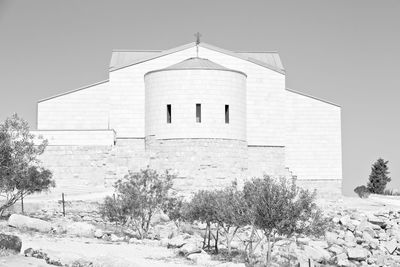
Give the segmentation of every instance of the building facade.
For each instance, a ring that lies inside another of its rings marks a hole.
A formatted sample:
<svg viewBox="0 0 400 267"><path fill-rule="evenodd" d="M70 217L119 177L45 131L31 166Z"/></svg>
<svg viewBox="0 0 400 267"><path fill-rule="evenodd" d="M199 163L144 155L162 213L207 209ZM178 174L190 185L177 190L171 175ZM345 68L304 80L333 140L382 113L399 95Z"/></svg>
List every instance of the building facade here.
<svg viewBox="0 0 400 267"><path fill-rule="evenodd" d="M108 80L39 101L38 106L37 135L41 135L49 141L49 145L42 157L43 164L53 171L58 187L67 192L80 192L102 190L130 171L137 171L147 166L160 170L167 169L176 174L175 189L186 193L228 184L234 180L241 182L248 178L265 174L273 176L296 177L300 185L318 189L322 192L340 193L342 176L341 141L341 111L339 106L286 88L284 69L277 52L233 52L202 43L191 43L164 51L117 50L112 53Z"/></svg>

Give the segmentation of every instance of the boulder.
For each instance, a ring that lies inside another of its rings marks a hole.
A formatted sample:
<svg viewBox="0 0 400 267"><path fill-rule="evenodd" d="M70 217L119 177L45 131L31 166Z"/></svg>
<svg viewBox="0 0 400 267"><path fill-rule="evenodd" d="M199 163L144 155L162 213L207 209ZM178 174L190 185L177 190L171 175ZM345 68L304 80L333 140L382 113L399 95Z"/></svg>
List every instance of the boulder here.
<svg viewBox="0 0 400 267"><path fill-rule="evenodd" d="M94 235L95 237L100 239L101 238L102 238L104 234L103 230L99 229L97 229L94 233Z"/></svg>
<svg viewBox="0 0 400 267"><path fill-rule="evenodd" d="M345 251L341 246L334 244L328 249L331 253L332 252L337 255L344 253ZM347 260L347 257L346 258Z"/></svg>
<svg viewBox="0 0 400 267"><path fill-rule="evenodd" d="M330 256L329 252L322 248L314 247L306 245L305 245L303 249L304 251L304 256L306 256L306 258L309 258L318 262L324 261L329 259L330 257Z"/></svg>
<svg viewBox="0 0 400 267"><path fill-rule="evenodd" d="M346 253L340 253L342 254L338 254L336 257L337 266L347 266L345 267L349 266L349 263L348 258Z"/></svg>
<svg viewBox="0 0 400 267"><path fill-rule="evenodd" d="M346 216L341 217L339 222L345 227L349 230L352 231L354 231L356 227L353 223L353 220L351 220L350 216L346 215Z"/></svg>
<svg viewBox="0 0 400 267"><path fill-rule="evenodd" d="M74 223L70 223L65 227L67 234L73 235L81 237L93 237L96 230L95 226L91 224L83 222L72 222Z"/></svg>
<svg viewBox="0 0 400 267"><path fill-rule="evenodd" d="M298 237L296 241L300 244L304 245L308 245L310 241L310 238L306 237L300 237L299 239Z"/></svg>
<svg viewBox="0 0 400 267"><path fill-rule="evenodd" d="M368 250L363 248L356 247L354 248L347 248L348 259L353 260L359 261L363 261L367 259L370 254Z"/></svg>
<svg viewBox="0 0 400 267"><path fill-rule="evenodd" d="M18 214L13 214L9 217L8 224L8 225L19 229L27 229L34 230L40 232L47 233L51 231L52 227L51 223L48 222L43 220L22 215Z"/></svg>
<svg viewBox="0 0 400 267"><path fill-rule="evenodd" d="M394 240L390 240L392 241L382 242L382 246L391 254L393 254L397 248L398 247L397 243L398 242Z"/></svg>
<svg viewBox="0 0 400 267"><path fill-rule="evenodd" d="M18 237L13 235L9 235L1 233L0 234L0 249L5 249L17 252L18 253L21 251L22 243L21 239Z"/></svg>
<svg viewBox="0 0 400 267"><path fill-rule="evenodd" d="M198 242L190 242L185 244L181 247L179 249L178 254L183 256L187 256L194 253L201 253L202 249L202 244L196 243Z"/></svg>
<svg viewBox="0 0 400 267"><path fill-rule="evenodd" d="M327 246L329 246L327 241L323 240L322 241L320 240L318 241L311 241L309 242L309 246L313 246L312 247L325 249L329 247Z"/></svg>
<svg viewBox="0 0 400 267"><path fill-rule="evenodd" d="M176 236L168 240L167 247L168 248L179 248L183 246L184 244L188 243L188 239L190 238L190 235L187 235L186 234L182 235Z"/></svg>
<svg viewBox="0 0 400 267"><path fill-rule="evenodd" d="M211 260L211 256L207 254L207 253L202 250L201 253L198 253L190 254L187 258L191 260L198 265L211 265L209 264Z"/></svg>
<svg viewBox="0 0 400 267"><path fill-rule="evenodd" d="M385 228L387 224L385 220L383 218L374 216L370 216L369 215L368 220L371 224L377 225L382 228Z"/></svg>

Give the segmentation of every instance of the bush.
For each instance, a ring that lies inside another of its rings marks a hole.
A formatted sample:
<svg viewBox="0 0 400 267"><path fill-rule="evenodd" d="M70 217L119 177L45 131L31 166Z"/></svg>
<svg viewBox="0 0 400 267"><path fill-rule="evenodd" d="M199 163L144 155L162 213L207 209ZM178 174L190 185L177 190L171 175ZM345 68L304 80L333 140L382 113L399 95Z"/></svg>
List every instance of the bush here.
<svg viewBox="0 0 400 267"><path fill-rule="evenodd" d="M216 191L199 190L192 198L187 204L187 210L185 215L185 219L189 222L193 223L194 221L198 221L206 224L206 229L203 242L203 248L206 248L206 243L209 250L211 246L211 235L212 237L211 226L212 224L217 222L216 218L217 210L217 203L216 201L218 196ZM217 239L214 246L217 248ZM214 237L218 236L216 234Z"/></svg>
<svg viewBox="0 0 400 267"><path fill-rule="evenodd" d="M218 223L217 230L220 229L223 236L224 235L226 243L228 250L228 254L231 254L231 244L238 230L248 224L248 207L247 207L243 197L243 192L236 189L234 185L226 188L222 190L216 191L215 212L215 219Z"/></svg>
<svg viewBox="0 0 400 267"><path fill-rule="evenodd" d="M33 193L38 192L46 191L55 186L55 182L52 178L52 173L48 170L40 166L41 163L38 158L44 151L47 145L47 140L41 140L41 136L37 140L38 144L35 144L34 137L30 132L28 123L16 114L11 117L6 119L4 123L0 125L0 195L5 197L5 201L0 207L0 216L8 208L24 197Z"/></svg>
<svg viewBox="0 0 400 267"><path fill-rule="evenodd" d="M368 198L371 193L368 188L364 185L360 186L359 186L354 189L354 192L357 193L360 198Z"/></svg>
<svg viewBox="0 0 400 267"><path fill-rule="evenodd" d="M249 209L249 218L253 225L264 233L267 241L267 251L265 261L266 266L270 266L271 262L271 252L277 236L291 237L297 235L305 234L317 236L323 235L328 222L327 219L323 218L321 210L317 206L314 201L315 200L316 192L300 189L292 182L284 179L277 180L265 175L263 179L258 178L245 183L244 190L244 197Z"/></svg>
<svg viewBox="0 0 400 267"><path fill-rule="evenodd" d="M388 169L388 165L387 167L388 162L381 158L380 158L372 165L371 169L371 173L369 177L368 188L371 193L382 194L383 194L384 191L386 187L387 183L391 181L391 178L387 176L389 175Z"/></svg>
<svg viewBox="0 0 400 267"><path fill-rule="evenodd" d="M383 195L398 196L400 196L400 191L395 189L386 189L385 191L384 189Z"/></svg>
<svg viewBox="0 0 400 267"><path fill-rule="evenodd" d="M160 174L156 171L148 168L139 172L130 172L122 180L118 180L115 184L115 198L108 197L105 199L100 211L104 217L112 221L120 223L122 225L132 226L138 233L141 238L146 238L148 233L151 219L155 212L160 211L168 200L168 195L172 186L172 181L174 177L167 172Z"/></svg>

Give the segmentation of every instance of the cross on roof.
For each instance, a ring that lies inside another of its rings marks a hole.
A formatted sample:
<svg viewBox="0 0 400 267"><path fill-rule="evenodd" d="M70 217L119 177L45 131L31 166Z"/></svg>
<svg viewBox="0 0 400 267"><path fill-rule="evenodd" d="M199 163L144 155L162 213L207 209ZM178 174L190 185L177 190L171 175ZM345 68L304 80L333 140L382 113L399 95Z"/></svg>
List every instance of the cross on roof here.
<svg viewBox="0 0 400 267"><path fill-rule="evenodd" d="M199 45L200 43L200 38L202 35L198 32L194 35L196 38L196 45Z"/></svg>

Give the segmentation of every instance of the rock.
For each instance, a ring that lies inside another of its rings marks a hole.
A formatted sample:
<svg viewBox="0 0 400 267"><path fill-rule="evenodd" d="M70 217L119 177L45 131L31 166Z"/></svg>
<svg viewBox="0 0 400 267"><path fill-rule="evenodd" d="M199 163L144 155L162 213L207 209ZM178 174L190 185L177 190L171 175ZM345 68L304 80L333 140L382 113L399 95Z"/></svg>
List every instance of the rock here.
<svg viewBox="0 0 400 267"><path fill-rule="evenodd" d="M340 223L348 229L348 230L353 231L354 231L356 227L352 222L353 220L350 219L350 216L347 215L340 218Z"/></svg>
<svg viewBox="0 0 400 267"><path fill-rule="evenodd" d="M101 238L103 237L104 233L101 229L97 229L94 234L95 237L100 239Z"/></svg>
<svg viewBox="0 0 400 267"><path fill-rule="evenodd" d="M326 243L328 242L324 240L322 241L311 241L309 242L309 246L313 246L312 247L325 249L329 247L328 243Z"/></svg>
<svg viewBox="0 0 400 267"><path fill-rule="evenodd" d="M300 238L296 238L298 239L296 241L300 244L304 245L308 245L310 241L310 238L304 237Z"/></svg>
<svg viewBox="0 0 400 267"><path fill-rule="evenodd" d="M336 254L334 255L338 255L344 253L345 251L341 246L334 244L332 246L328 248L328 250L334 253ZM346 258L347 260L347 255Z"/></svg>
<svg viewBox="0 0 400 267"><path fill-rule="evenodd" d="M387 241L389 238L387 234L383 232L381 233L379 233L378 236L379 240L382 241Z"/></svg>
<svg viewBox="0 0 400 267"><path fill-rule="evenodd" d="M347 266L345 267L349 266L349 263L348 258L346 253L340 253L342 254L338 254L336 257L337 266Z"/></svg>
<svg viewBox="0 0 400 267"><path fill-rule="evenodd" d="M345 241L350 242L355 242L355 239L354 234L350 231L346 231L345 238L344 237Z"/></svg>
<svg viewBox="0 0 400 267"><path fill-rule="evenodd" d="M83 222L72 222L74 223L69 223L66 227L67 234L73 235L81 237L93 237L96 230L95 226L91 224Z"/></svg>
<svg viewBox="0 0 400 267"><path fill-rule="evenodd" d="M383 247L391 254L393 254L393 253L397 248L397 242L394 240L390 240L392 241L382 242Z"/></svg>
<svg viewBox="0 0 400 267"><path fill-rule="evenodd" d="M198 265L210 265L208 264L211 260L211 256L207 254L207 253L202 250L201 253L198 253L190 254L187 258L191 260Z"/></svg>
<svg viewBox="0 0 400 267"><path fill-rule="evenodd" d="M167 248L179 248L183 246L184 244L188 243L188 239L190 238L190 235L184 234L186 235L182 235L176 236L168 240Z"/></svg>
<svg viewBox="0 0 400 267"><path fill-rule="evenodd" d="M374 216L369 216L368 219L368 221L372 224L380 226L381 228L385 228L387 224L386 223L384 219L382 218L381 218Z"/></svg>
<svg viewBox="0 0 400 267"><path fill-rule="evenodd" d="M29 229L34 230L40 232L47 233L51 231L52 230L52 226L49 222L42 220L18 214L12 214L9 219L8 221L8 225L19 229Z"/></svg>
<svg viewBox="0 0 400 267"><path fill-rule="evenodd" d="M123 240L124 238L123 237L119 237L114 234L111 234L110 239L111 242L118 242Z"/></svg>
<svg viewBox="0 0 400 267"><path fill-rule="evenodd" d="M191 243L187 243L183 245L183 246L179 248L178 254L183 256L187 256L194 253L201 253L202 249L202 244L198 244L198 243L193 242Z"/></svg>
<svg viewBox="0 0 400 267"><path fill-rule="evenodd" d="M306 245L305 245L303 249L304 249L304 254L306 257L316 261L319 262L327 260L331 257L330 256L329 252L322 248L314 247Z"/></svg>
<svg viewBox="0 0 400 267"><path fill-rule="evenodd" d="M357 248L347 248L348 259L352 260L361 261L366 260L369 255L370 255L369 251L363 248L355 247Z"/></svg>
<svg viewBox="0 0 400 267"><path fill-rule="evenodd" d="M18 253L21 251L22 243L21 239L18 237L13 235L9 235L1 233L0 234L0 249L5 249L17 252Z"/></svg>

